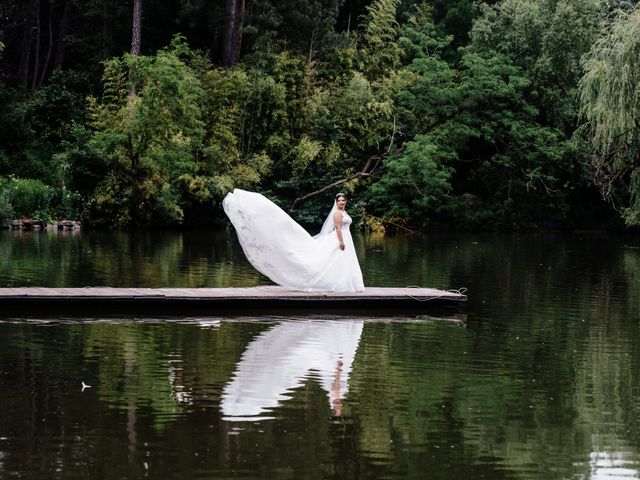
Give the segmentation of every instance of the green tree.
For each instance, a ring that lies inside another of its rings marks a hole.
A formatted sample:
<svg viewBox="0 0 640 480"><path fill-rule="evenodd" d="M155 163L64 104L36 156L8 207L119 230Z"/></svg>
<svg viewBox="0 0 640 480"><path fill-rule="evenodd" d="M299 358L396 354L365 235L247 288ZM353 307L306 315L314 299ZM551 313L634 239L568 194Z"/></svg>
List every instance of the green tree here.
<svg viewBox="0 0 640 480"><path fill-rule="evenodd" d="M585 209L585 198L592 205L599 205L599 200L589 180L584 161L588 154L581 144L572 142L571 138L577 124L577 84L581 74L579 60L597 36L600 27L601 15L599 4L593 0L538 2L528 2L521 0L506 0L493 6L484 6L472 29L470 51L489 62L512 65L524 84L518 89L520 98L514 103L527 107L520 109L521 115L514 117L510 110L492 113L497 125L509 126L514 136L503 136L506 148L490 162L482 164L497 173L508 165L508 194L500 203L504 206L503 213L516 212L522 222L525 218L570 222L570 210L580 211ZM487 174L486 169L472 169L466 178L474 180L481 189L487 183L480 179ZM522 201L513 204L513 194L520 197ZM477 113L482 118L487 111L481 108ZM513 184L514 174L522 180ZM498 188L495 192L505 192L505 188ZM536 205L538 213L531 210ZM521 212L518 205L525 207ZM523 162L528 166L521 168Z"/></svg>
<svg viewBox="0 0 640 480"><path fill-rule="evenodd" d="M13 206L11 202L11 193L10 188L9 179L5 179L0 176L0 227L6 227L14 217L14 210Z"/></svg>
<svg viewBox="0 0 640 480"><path fill-rule="evenodd" d="M92 218L110 219L119 225L145 225L153 222L170 223L182 221L183 213L172 182L182 174L195 170L195 153L201 146L204 133L200 101L203 94L200 82L194 73L179 56L186 51L183 45L176 43L169 49L161 51L154 57L125 55L120 59L113 59L105 63L104 93L101 99L90 98L90 115L95 132L90 144L108 163L111 168L109 174L99 185L92 199ZM138 85L138 94L128 96L130 86L129 71L133 74L133 83Z"/></svg>
<svg viewBox="0 0 640 480"><path fill-rule="evenodd" d="M191 51L178 36L170 47L152 56L134 56L126 54L120 59L113 59L105 63L104 92L100 99L90 98L90 116L95 132L88 146L107 162L108 173L98 186L91 199L89 218L94 221L124 226L183 223L185 210L206 204L210 207L236 186L247 187L258 182L269 163L268 158L254 150L242 151L242 119L238 111L252 93L248 76L236 70L223 71L213 69L210 62ZM136 94L129 96L131 80L138 86Z"/></svg>
<svg viewBox="0 0 640 480"><path fill-rule="evenodd" d="M564 220L566 213L566 195L572 191L570 181L577 166L573 164L573 146L560 132L539 122L539 111L529 98L530 79L503 54L488 58L469 52L463 56L459 88L460 114L453 120L459 123L466 141L458 149L461 161L456 165L458 194L472 193L472 201L467 194L458 198L457 207L462 207L465 215L479 226L483 224L513 228L535 225L546 220ZM466 208L470 202L473 208Z"/></svg>
<svg viewBox="0 0 640 480"><path fill-rule="evenodd" d="M374 214L397 216L419 224L441 221L484 228L521 227L549 220L564 220L567 212L566 196L572 189L571 181L576 174L573 145L561 132L544 123L532 91L534 81L524 67L534 65L539 51L533 53L531 62L518 66L508 54L495 51L469 48L460 50L461 61L451 67L442 57L452 39L440 36L427 9L417 10L401 31L399 42L403 49L403 61L408 63L399 74L410 79L395 97L395 109L398 119L401 149L386 160L380 173L381 179L369 187L367 198Z"/></svg>
<svg viewBox="0 0 640 480"><path fill-rule="evenodd" d="M34 217L40 219L47 220L50 216L52 199L55 193L53 188L38 180L32 179L23 179L11 177L0 182L0 197L4 202L4 220L6 221L9 213L18 217Z"/></svg>
<svg viewBox="0 0 640 480"><path fill-rule="evenodd" d="M389 71L396 69L399 65L401 50L397 43L399 25L396 18L399 0L374 0L367 8L367 12L364 17L360 37L361 44L359 68L366 74L369 79L374 79L388 75Z"/></svg>
<svg viewBox="0 0 640 480"><path fill-rule="evenodd" d="M195 171L184 173L179 177L183 197L189 204L192 210L222 199L226 193L236 188L250 188L259 183L263 175L269 171L271 160L265 151L265 147L272 124L269 120L277 118L279 107L282 101L281 93L270 77L260 72L247 72L239 68L212 68L209 62L205 62L196 69L202 82L204 95L202 104L206 119L202 151Z"/></svg>
<svg viewBox="0 0 640 480"><path fill-rule="evenodd" d="M456 72L441 57L441 53L449 44L451 37L443 38L438 34L428 9L418 8L400 32L398 43L402 49L401 59L409 64L396 75L403 79L401 87L394 97L394 111L398 119L399 143L402 147L401 151L386 159L380 173L380 180L370 185L366 194L367 202L372 213L387 218L402 218L424 223L445 204L452 190L453 162L458 158L453 143L461 138L456 135L459 131L447 120L457 109L458 96L455 83ZM442 134L447 131L448 138Z"/></svg>
<svg viewBox="0 0 640 480"><path fill-rule="evenodd" d="M293 54L300 54L309 59L324 58L341 42L341 36L336 30L336 20L341 0L252 0L245 12L245 22L243 40L254 61L259 61L264 67L269 55L286 50Z"/></svg>
<svg viewBox="0 0 640 480"><path fill-rule="evenodd" d="M591 141L595 152L593 159L593 177L605 197L620 206L623 217L629 225L640 225L640 18L640 7L627 14L621 14L594 45L584 59L584 75L580 82L581 113L586 122L582 130Z"/></svg>
<svg viewBox="0 0 640 480"><path fill-rule="evenodd" d="M600 18L599 3L595 0L560 0L551 2L518 0L505 0L493 6L485 5L482 10L482 15L475 21L471 34L471 48L484 56L500 53L508 56L514 65L518 66L531 81L531 102L539 108L540 121L546 125L558 128L569 134L575 129L577 108L576 95L577 83L581 75L580 58L585 54L596 39L600 29Z"/></svg>

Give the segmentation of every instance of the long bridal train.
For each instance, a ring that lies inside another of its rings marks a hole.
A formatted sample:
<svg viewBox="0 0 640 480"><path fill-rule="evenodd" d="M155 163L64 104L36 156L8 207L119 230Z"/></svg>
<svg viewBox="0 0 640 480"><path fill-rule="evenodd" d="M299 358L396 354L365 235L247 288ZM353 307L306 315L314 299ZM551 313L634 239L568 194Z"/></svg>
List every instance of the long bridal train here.
<svg viewBox="0 0 640 480"><path fill-rule="evenodd" d="M234 226L241 246L248 260L256 269L275 283L295 290L314 291L356 292L364 290L364 283L349 228L351 219L344 211L343 215L342 234L346 250L340 250L335 230L331 224L318 235L312 236L279 207L262 195L257 193L236 189L225 197L223 204L224 210Z"/></svg>

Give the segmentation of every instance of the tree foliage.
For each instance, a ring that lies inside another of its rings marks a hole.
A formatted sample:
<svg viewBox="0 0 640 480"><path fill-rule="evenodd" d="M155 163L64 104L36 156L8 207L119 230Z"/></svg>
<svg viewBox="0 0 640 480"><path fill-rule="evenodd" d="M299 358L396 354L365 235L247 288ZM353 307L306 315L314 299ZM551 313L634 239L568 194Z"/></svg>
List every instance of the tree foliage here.
<svg viewBox="0 0 640 480"><path fill-rule="evenodd" d="M629 121L612 113L620 109L584 92L606 91L596 81L610 82L609 92L615 92L614 77L595 80L596 53L626 40L607 24L631 18L634 1L568 0L434 1L378 0L317 0L173 1L145 0L145 11L155 14L142 17L140 55L130 56L132 6L109 1L77 0L62 3L33 0L24 4L1 4L8 22L0 33L4 48L0 82L0 176L38 179L55 189L54 204L69 195L82 200L84 218L96 225L138 226L211 223L223 218L219 202L234 187L260 190L285 208L305 196L292 213L300 222L317 223L323 216L332 197L308 195L334 183L352 195L357 215L420 226L444 224L475 228L520 228L542 226L590 226L612 218L594 184L604 184L607 172L619 182L610 195L623 202L629 188L634 203L633 151L615 158L616 144L603 149L602 124ZM590 166L591 145L575 135L581 107L599 161ZM632 47L621 64L635 65ZM224 12L233 7L236 15L231 26ZM46 62L47 48L60 60ZM578 82L586 70L583 88L578 97Z"/></svg>
<svg viewBox="0 0 640 480"><path fill-rule="evenodd" d="M178 37L169 49L159 51L155 56L134 56L126 54L120 59L113 59L105 64L104 93L100 99L89 98L91 125L95 131L89 145L109 164L109 173L97 187L91 201L91 217L113 220L116 225L144 225L181 223L184 218L184 209L187 202L201 203L220 198L236 185L246 186L259 180L259 173L263 167L259 160L239 165L236 143L230 134L225 136L225 118L219 118L221 105L209 102L199 73L207 74L210 87L216 88L213 72L204 72L189 49ZM207 130L203 118L212 118L217 121ZM129 95L131 81L139 86L135 95Z"/></svg>
<svg viewBox="0 0 640 480"><path fill-rule="evenodd" d="M593 169L595 180L602 190L605 197L621 205L626 222L635 225L640 224L640 126L640 7L627 14L623 12L610 27L604 36L595 43L584 59L585 74L580 82L581 113L586 122L583 130L594 146Z"/></svg>

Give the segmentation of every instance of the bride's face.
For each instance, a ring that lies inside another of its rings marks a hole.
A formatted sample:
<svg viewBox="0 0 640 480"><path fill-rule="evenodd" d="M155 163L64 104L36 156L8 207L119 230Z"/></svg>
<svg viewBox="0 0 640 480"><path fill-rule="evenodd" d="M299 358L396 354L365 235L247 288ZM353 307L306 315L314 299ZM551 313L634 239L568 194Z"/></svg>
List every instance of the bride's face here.
<svg viewBox="0 0 640 480"><path fill-rule="evenodd" d="M342 210L345 208L346 204L346 198L344 197L338 197L336 200L337 207Z"/></svg>

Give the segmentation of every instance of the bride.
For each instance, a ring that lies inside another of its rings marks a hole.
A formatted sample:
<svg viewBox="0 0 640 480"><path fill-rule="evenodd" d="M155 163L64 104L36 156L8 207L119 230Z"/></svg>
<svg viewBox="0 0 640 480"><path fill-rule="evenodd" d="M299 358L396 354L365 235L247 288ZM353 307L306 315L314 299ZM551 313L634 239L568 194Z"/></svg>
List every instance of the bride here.
<svg viewBox="0 0 640 480"><path fill-rule="evenodd" d="M349 229L352 220L345 210L347 197L342 193L337 193L333 207L319 234L313 237L280 208L261 194L235 189L223 199L223 208L236 230L239 241L248 260L257 270L277 284L296 290L312 291L356 292L365 290L362 275Z"/></svg>

